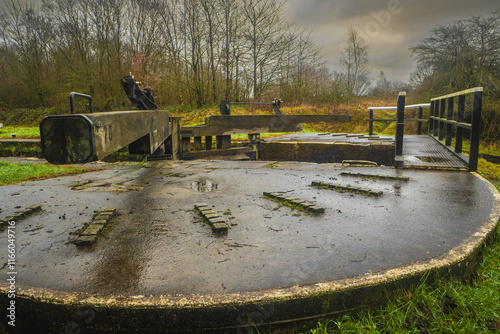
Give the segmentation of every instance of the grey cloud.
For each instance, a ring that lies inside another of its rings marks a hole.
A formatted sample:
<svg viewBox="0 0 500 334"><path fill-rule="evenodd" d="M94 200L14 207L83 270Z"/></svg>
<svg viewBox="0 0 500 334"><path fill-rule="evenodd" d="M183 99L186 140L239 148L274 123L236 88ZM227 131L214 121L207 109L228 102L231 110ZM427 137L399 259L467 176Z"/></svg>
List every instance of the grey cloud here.
<svg viewBox="0 0 500 334"><path fill-rule="evenodd" d="M486 15L500 8L500 3L496 0L372 0L368 1L354 0L288 0L287 4L291 18L294 22L300 26L313 29L313 37L322 48L326 63L333 68L337 62L346 33L349 26L355 26L363 33L370 49L371 67L375 76L382 69L390 80L406 81L414 67L409 48L428 36L433 27L460 19L465 19L475 15Z"/></svg>

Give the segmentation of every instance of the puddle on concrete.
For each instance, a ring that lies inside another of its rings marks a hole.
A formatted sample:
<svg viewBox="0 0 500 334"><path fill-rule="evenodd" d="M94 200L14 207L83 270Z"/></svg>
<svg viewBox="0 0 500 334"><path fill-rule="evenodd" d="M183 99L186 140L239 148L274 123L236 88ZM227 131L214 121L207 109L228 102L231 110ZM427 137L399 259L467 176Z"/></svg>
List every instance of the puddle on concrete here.
<svg viewBox="0 0 500 334"><path fill-rule="evenodd" d="M208 180L199 180L191 183L191 188L196 191L199 192L205 193L210 192L217 190L219 190L219 185L216 183L212 181Z"/></svg>

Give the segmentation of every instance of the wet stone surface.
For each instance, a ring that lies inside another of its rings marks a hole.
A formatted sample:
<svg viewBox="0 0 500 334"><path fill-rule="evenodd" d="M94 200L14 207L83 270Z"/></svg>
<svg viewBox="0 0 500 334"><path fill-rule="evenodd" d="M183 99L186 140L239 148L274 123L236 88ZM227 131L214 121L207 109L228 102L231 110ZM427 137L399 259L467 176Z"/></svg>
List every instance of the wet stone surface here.
<svg viewBox="0 0 500 334"><path fill-rule="evenodd" d="M43 211L25 218L16 231L17 256L19 284L72 292L85 292L103 295L140 295L213 294L248 291L332 281L398 267L441 256L476 232L479 225L488 220L494 199L485 181L470 173L408 170L397 170L386 167L342 167L337 164L208 161L172 162L153 161L148 163L108 164L103 171L1 187L0 198L2 216L13 216L21 208L41 204ZM80 229L85 222L91 222L94 211L104 211L116 207L117 216L108 237L99 239L92 247L77 247L70 243L70 233ZM263 191L278 189L287 197L307 201L325 209L322 215L298 215L295 209L284 206L276 210L276 203L262 197ZM216 235L192 208L195 203L207 203L213 212L228 221L228 234ZM311 188L312 181L329 182L333 179L336 184L384 192L384 197L370 197ZM137 187L135 191L120 192L108 187L97 187L91 192L71 189L88 181L92 184L118 184ZM410 181L341 177L342 172L408 177ZM209 192L199 192L192 185L199 180L209 180L219 186ZM7 234L0 231L0 249L7 249ZM5 282L7 270L1 269L0 279Z"/></svg>

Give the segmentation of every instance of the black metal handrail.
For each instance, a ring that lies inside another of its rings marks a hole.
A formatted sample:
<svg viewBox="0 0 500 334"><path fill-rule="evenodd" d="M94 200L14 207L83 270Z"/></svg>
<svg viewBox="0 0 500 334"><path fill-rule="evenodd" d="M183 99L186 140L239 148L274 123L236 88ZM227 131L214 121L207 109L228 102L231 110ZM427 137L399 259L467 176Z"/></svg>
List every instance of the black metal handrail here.
<svg viewBox="0 0 500 334"><path fill-rule="evenodd" d="M444 145L453 152L461 159L468 164L470 171L477 171L479 152L483 90L482 86L443 96L434 98L431 101L429 123L429 134ZM472 113L470 122L465 122L465 114L466 96L473 93ZM470 131L470 146L469 157L464 156L462 153L464 134L464 129ZM457 112L455 116L454 107L456 98L458 98ZM453 150L452 143L453 137L455 137L455 146Z"/></svg>
<svg viewBox="0 0 500 334"><path fill-rule="evenodd" d="M405 122L412 121L418 121L417 130L417 134L421 135L422 131L422 123L429 121L423 118L423 108L429 108L431 104L417 104L415 105L404 106L404 110L411 109L418 109L418 115L416 119L404 119ZM397 107L369 107L369 118L365 120L369 123L369 135L373 135L373 122L396 122L398 119L374 119L374 110L397 110Z"/></svg>
<svg viewBox="0 0 500 334"><path fill-rule="evenodd" d="M429 123L429 135L445 146L449 150L454 153L457 157L467 164L470 171L477 171L479 152L483 90L482 86L470 89L461 91L451 94L431 99L431 104L424 104L408 106L404 106L405 94L401 92L398 99L398 107L376 107L369 108L370 116L366 121L370 122L370 135L373 135L373 122L397 122L396 135L396 167L402 166L402 155L404 124L405 121L418 121L419 125L417 131L420 135L422 131L421 125L424 121ZM397 119L373 119L373 110L397 110ZM462 154L463 145L463 141L465 134L464 130L470 130L470 151L468 157ZM465 116L466 96L473 94L472 112L470 121L466 121ZM404 110L413 108L419 108L418 119L404 119ZM429 106L429 119L423 119L423 114L422 109ZM457 110L455 115L455 99L458 98ZM452 147L453 138L455 138L455 145Z"/></svg>
<svg viewBox="0 0 500 334"><path fill-rule="evenodd" d="M89 107L91 114L93 111L93 104L92 97L89 95L79 93L75 92L71 92L69 97L70 99L70 113L73 114L75 113L75 109L74 100L75 97L81 97L89 100Z"/></svg>

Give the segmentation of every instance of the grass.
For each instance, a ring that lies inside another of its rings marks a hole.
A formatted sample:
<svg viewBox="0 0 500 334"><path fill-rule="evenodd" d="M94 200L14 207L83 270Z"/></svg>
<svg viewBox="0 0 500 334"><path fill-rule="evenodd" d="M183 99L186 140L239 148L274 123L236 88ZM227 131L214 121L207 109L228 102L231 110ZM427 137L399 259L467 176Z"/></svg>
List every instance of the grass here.
<svg viewBox="0 0 500 334"><path fill-rule="evenodd" d="M33 157L42 158L43 156L42 152L41 147L37 145L25 144L16 144L18 145L10 144L0 144L0 157Z"/></svg>
<svg viewBox="0 0 500 334"><path fill-rule="evenodd" d="M4 161L0 161L0 186L17 183L25 181L29 181L45 179L60 176L77 174L97 170L94 168L87 168L67 166L56 166L48 164L17 163L13 163Z"/></svg>
<svg viewBox="0 0 500 334"><path fill-rule="evenodd" d="M26 126L5 126L1 128L0 129L0 138L12 138L12 134L16 133L16 138L24 138L22 139L31 138L39 138L40 136L39 129L38 127Z"/></svg>
<svg viewBox="0 0 500 334"><path fill-rule="evenodd" d="M383 307L377 309L364 311L354 315L345 315L337 319L332 319L318 323L317 327L307 332L309 334L337 333L492 333L500 331L500 265L498 261L500 254L500 231L497 231L497 241L486 248L482 261L470 282L458 282L442 279L435 284L429 285L422 281L420 285L411 291L401 291L395 299L390 301Z"/></svg>

